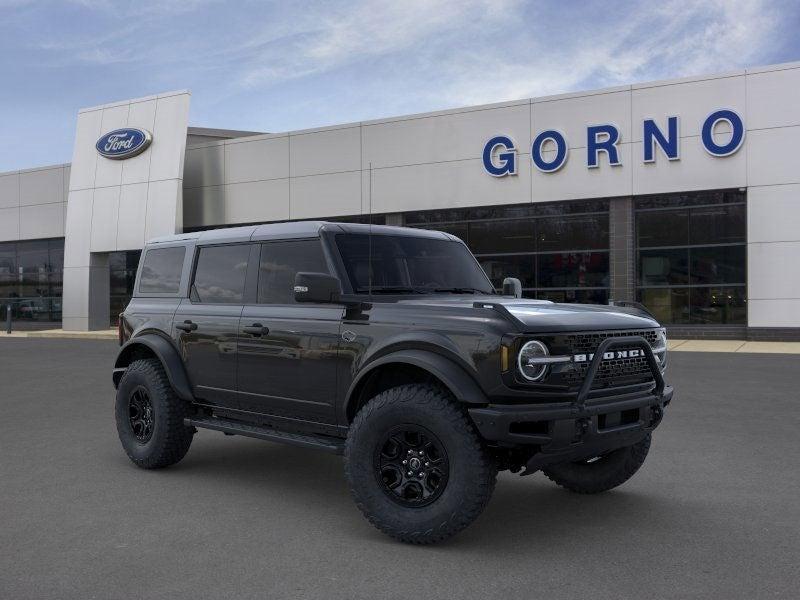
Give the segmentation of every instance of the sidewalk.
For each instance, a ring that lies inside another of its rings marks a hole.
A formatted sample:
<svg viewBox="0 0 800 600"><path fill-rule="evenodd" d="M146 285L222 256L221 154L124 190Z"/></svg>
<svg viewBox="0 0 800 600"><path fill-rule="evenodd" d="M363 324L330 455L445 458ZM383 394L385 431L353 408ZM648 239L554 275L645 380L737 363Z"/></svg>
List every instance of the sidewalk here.
<svg viewBox="0 0 800 600"><path fill-rule="evenodd" d="M668 341L669 351L688 352L753 353L789 354L800 354L800 342L778 342L727 340L688 340L674 339ZM32 331L15 331L9 335L0 330L0 339L12 337L17 338L87 339L98 340L118 340L118 334L116 328L107 330L93 331L66 331L59 329Z"/></svg>
<svg viewBox="0 0 800 600"><path fill-rule="evenodd" d="M676 340L668 340L668 347L670 351L687 352L753 353L794 354L800 354L800 342L779 342L757 341L727 340Z"/></svg>

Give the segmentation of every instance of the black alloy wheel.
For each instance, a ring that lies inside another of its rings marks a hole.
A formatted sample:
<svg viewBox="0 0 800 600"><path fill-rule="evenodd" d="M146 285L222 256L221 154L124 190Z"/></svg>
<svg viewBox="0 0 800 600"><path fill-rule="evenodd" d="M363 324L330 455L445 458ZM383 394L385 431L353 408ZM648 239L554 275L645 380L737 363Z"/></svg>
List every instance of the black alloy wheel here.
<svg viewBox="0 0 800 600"><path fill-rule="evenodd" d="M417 508L425 506L435 501L445 489L449 474L449 464L447 454L441 442L430 430L417 425L403 424L391 428L375 448L375 474L383 491L395 502L405 507Z"/></svg>
<svg viewBox="0 0 800 600"><path fill-rule="evenodd" d="M145 444L151 439L154 428L154 419L152 403L147 389L143 386L137 386L130 395L129 402L129 422L135 438L141 444Z"/></svg>

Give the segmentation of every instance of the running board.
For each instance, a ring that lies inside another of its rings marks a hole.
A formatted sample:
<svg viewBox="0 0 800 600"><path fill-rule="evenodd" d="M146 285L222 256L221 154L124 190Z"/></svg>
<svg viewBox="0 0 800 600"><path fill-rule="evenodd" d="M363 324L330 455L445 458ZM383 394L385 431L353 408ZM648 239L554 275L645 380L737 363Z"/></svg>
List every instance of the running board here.
<svg viewBox="0 0 800 600"><path fill-rule="evenodd" d="M344 440L326 436L292 433L280 431L267 427L263 427L224 419L208 417L209 418L184 418L184 425L219 431L229 435L237 435L321 450L335 454L344 454Z"/></svg>

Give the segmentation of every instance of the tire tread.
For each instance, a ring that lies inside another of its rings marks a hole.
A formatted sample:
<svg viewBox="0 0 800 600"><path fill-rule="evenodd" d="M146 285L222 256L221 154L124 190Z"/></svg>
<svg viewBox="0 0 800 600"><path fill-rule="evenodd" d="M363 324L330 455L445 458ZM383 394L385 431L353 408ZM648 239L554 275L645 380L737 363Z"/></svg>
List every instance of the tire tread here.
<svg viewBox="0 0 800 600"><path fill-rule="evenodd" d="M497 469L495 462L485 449L466 413L449 392L437 386L421 384L406 384L382 392L366 403L357 414L351 426L351 433L346 440L345 451L346 459L354 453L358 430L366 427L374 414L392 405L405 405L410 411L415 406L422 405L439 413L444 421L466 441L469 452L475 455L473 466L477 492L468 498L464 498L459 510L454 511L441 521L438 526L425 530L402 530L391 526L364 501L353 484L350 460L345 460L345 470L351 493L358 508L373 526L391 537L400 541L419 545L434 544L448 539L468 526L483 512L491 497L496 483Z"/></svg>

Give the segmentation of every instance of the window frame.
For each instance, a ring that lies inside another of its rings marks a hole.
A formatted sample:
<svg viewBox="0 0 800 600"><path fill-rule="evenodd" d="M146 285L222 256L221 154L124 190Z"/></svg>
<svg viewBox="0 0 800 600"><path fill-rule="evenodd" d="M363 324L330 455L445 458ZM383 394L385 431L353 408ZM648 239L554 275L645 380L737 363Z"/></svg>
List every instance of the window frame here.
<svg viewBox="0 0 800 600"><path fill-rule="evenodd" d="M182 296L182 293L186 272L187 257L191 255L190 247L184 242L177 242L179 243L159 244L145 247L142 252L137 270L133 297L160 298L173 298ZM146 292L141 290L141 280L146 258L151 251L169 249L171 248L184 248L184 254L181 266L181 274L177 292Z"/></svg>
<svg viewBox="0 0 800 600"><path fill-rule="evenodd" d="M258 247L259 243L248 241L239 241L235 242L224 242L208 244L197 244L194 249L193 256L188 278L186 291L182 296L187 297L192 305L213 306L243 306L247 304L253 293L251 281L252 277L253 259L254 248ZM203 249L222 247L227 247L229 246L248 246L249 250L247 264L241 302L206 302L194 297L192 292L195 288L195 283L200 254Z"/></svg>
<svg viewBox="0 0 800 600"><path fill-rule="evenodd" d="M244 303L249 306L269 307L285 307L318 306L328 306L330 303L315 303L305 302L301 304L296 302L284 303L260 302L259 294L261 278L261 255L263 247L270 244L275 244L297 242L316 242L321 250L323 260L327 266L328 274L334 276L339 279L343 289L345 284L340 275L328 248L328 244L324 235L314 237L307 236L301 237L259 240L254 242L255 250L251 255L251 260L255 265L250 265L247 276L250 276L250 268L255 272L252 278L253 292L251 302Z"/></svg>

